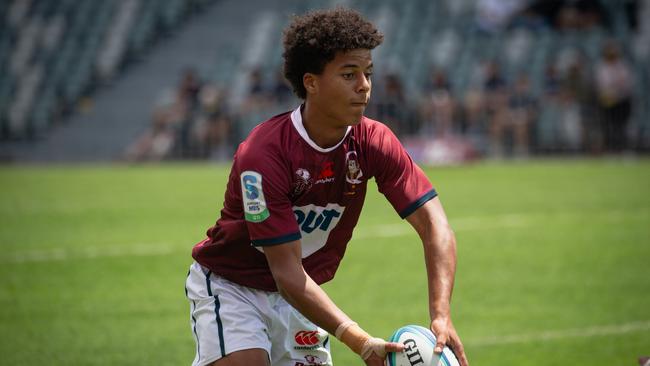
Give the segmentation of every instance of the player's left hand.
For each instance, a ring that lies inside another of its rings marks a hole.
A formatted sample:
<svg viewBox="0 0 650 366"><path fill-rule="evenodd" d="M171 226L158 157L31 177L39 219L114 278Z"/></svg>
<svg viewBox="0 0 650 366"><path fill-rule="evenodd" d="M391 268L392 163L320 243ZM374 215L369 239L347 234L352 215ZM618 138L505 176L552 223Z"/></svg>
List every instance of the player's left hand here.
<svg viewBox="0 0 650 366"><path fill-rule="evenodd" d="M437 343L434 352L439 355L442 352L445 345L449 346L453 351L459 361L461 366L469 366L467 358L465 354L463 345L450 318L448 317L435 317L431 323L431 329L437 337Z"/></svg>

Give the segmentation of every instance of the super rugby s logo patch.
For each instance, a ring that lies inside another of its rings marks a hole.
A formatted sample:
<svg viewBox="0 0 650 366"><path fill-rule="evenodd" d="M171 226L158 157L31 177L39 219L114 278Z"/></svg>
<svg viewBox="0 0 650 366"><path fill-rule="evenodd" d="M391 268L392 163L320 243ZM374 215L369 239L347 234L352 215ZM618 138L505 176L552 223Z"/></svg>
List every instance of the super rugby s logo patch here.
<svg viewBox="0 0 650 366"><path fill-rule="evenodd" d="M243 204L245 215L245 219L250 222L262 222L270 215L266 205L262 188L262 177L259 173L252 171L245 171L240 175L241 181Z"/></svg>

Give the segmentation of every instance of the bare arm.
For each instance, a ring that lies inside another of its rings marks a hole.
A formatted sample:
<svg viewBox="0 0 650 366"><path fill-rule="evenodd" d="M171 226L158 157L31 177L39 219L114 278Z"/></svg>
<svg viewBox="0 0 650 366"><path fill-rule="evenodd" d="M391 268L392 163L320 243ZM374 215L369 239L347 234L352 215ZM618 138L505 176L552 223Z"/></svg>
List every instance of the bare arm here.
<svg viewBox="0 0 650 366"><path fill-rule="evenodd" d="M395 343L388 343L376 338L372 338L347 316L311 278L305 271L302 265L300 241L294 241L278 245L265 247L264 252L280 294L295 308L302 314L314 323L334 335L363 358L367 365L375 366L384 365L384 358L387 352L402 351L403 345Z"/></svg>
<svg viewBox="0 0 650 366"><path fill-rule="evenodd" d="M311 278L304 270L301 259L301 246L299 240L263 248L280 294L295 308L306 317L330 333L334 333L339 324L351 320L348 316L340 310L323 290Z"/></svg>
<svg viewBox="0 0 650 366"><path fill-rule="evenodd" d="M463 366L468 365L462 344L451 321L450 304L456 268L456 241L455 236L448 223L446 215L439 199L436 197L417 209L414 213L407 217L407 221L413 226L422 240L428 279L429 305L429 310L432 321L431 328L437 336L438 343L435 352L440 353L445 344L451 345Z"/></svg>

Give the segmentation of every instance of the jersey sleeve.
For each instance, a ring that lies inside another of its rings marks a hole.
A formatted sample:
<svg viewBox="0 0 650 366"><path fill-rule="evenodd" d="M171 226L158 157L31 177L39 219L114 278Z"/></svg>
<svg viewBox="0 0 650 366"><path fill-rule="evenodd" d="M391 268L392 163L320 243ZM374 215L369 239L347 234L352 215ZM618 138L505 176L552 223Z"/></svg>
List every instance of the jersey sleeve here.
<svg viewBox="0 0 650 366"><path fill-rule="evenodd" d="M237 171L239 175L239 180L244 216L253 246L263 246L274 245L300 239L301 236L288 194L291 182L285 164L282 160L281 154L255 149L243 150L237 160Z"/></svg>
<svg viewBox="0 0 650 366"><path fill-rule="evenodd" d="M379 190L389 201L401 218L405 218L438 194L423 171L412 159L395 135L385 125L379 125L371 140L373 155L373 162L377 165L375 171L375 177Z"/></svg>

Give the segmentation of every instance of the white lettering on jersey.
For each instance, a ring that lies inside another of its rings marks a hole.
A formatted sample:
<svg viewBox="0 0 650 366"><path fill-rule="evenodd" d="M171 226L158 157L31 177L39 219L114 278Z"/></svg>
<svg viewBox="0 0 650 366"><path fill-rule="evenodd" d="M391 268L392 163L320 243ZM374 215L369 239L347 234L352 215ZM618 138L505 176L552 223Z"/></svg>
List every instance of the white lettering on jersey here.
<svg viewBox="0 0 650 366"><path fill-rule="evenodd" d="M325 207L313 205L301 206L302 207L294 206L293 209L301 234L302 258L306 258L326 245L330 233L337 224L343 213L346 208L337 204L330 203ZM260 251L262 251L262 247L254 247Z"/></svg>
<svg viewBox="0 0 650 366"><path fill-rule="evenodd" d="M299 207L293 206L294 213L302 235L301 241L302 251L302 257L305 258L325 246L331 231L337 224L346 208L336 204L329 203L326 207L310 205Z"/></svg>

